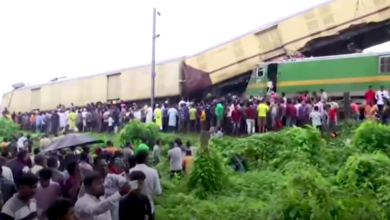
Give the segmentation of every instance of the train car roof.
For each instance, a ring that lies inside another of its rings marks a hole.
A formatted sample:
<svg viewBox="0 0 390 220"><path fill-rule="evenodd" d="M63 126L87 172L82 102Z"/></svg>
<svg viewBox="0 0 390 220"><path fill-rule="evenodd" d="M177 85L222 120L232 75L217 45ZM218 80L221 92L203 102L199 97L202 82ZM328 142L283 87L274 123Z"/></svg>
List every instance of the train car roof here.
<svg viewBox="0 0 390 220"><path fill-rule="evenodd" d="M243 34L237 36L228 40L222 42L218 44L203 50L193 55L187 56L188 58L192 57L197 56L208 51L216 48L220 46L241 38L247 35L251 34L255 34L262 31L266 30L272 27L285 20L289 19L298 15L304 13L308 12L320 6L322 6L338 0L327 0L323 2L296 12L289 15L268 23L262 25Z"/></svg>
<svg viewBox="0 0 390 220"><path fill-rule="evenodd" d="M60 82L62 82L80 79L91 77L99 75L113 75L118 74L122 72L134 69L150 66L152 64L142 64L144 65L139 65L131 67L117 69L103 72L95 74L90 74L77 77L68 77L61 79L56 80L38 84L30 85L16 89L14 90L33 89L37 89L42 87L43 86L53 84ZM177 57L179 58L175 58L156 62L156 65L167 63L180 60L184 58L182 57Z"/></svg>

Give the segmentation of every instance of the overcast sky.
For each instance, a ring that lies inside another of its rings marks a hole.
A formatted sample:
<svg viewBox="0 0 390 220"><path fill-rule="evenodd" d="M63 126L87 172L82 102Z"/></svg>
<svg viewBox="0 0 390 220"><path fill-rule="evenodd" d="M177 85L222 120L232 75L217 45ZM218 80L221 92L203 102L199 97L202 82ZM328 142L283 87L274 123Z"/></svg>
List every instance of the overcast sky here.
<svg viewBox="0 0 390 220"><path fill-rule="evenodd" d="M158 32L161 36L157 43L157 60L161 60L191 55L247 32L263 24L276 20L320 3L326 0L276 0L270 1L248 0L235 1L175 0L138 1L124 0L105 1L95 0L69 0L65 1L41 0L30 0L12 1L0 0L0 71L1 75L0 86L0 95L10 90L13 83L24 82L32 84L46 82L56 77L73 77L103 72L148 63L151 59L152 9L154 5L161 13L157 26ZM390 49L388 45L369 50L377 51Z"/></svg>

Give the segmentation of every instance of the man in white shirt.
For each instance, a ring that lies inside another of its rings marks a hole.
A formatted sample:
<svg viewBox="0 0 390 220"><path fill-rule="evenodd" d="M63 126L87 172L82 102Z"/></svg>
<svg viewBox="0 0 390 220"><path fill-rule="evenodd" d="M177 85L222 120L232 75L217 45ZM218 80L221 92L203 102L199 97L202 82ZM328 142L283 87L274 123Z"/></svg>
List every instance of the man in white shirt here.
<svg viewBox="0 0 390 220"><path fill-rule="evenodd" d="M18 151L20 149L24 149L24 142L28 139L24 136L26 135L20 135L22 136L18 139L17 144Z"/></svg>
<svg viewBox="0 0 390 220"><path fill-rule="evenodd" d="M314 106L314 108L312 112L311 112L309 116L312 122L312 126L318 129L319 130L321 130L322 124L322 115L319 111L319 107L318 106Z"/></svg>
<svg viewBox="0 0 390 220"><path fill-rule="evenodd" d="M112 218L110 210L114 209L117 205L122 196L130 192L130 185L126 182L121 186L119 191L106 198L104 197L105 191L101 175L98 173L93 172L85 177L83 183L85 190L85 194L78 199L75 205L74 209L79 218L83 220L112 220Z"/></svg>
<svg viewBox="0 0 390 220"><path fill-rule="evenodd" d="M324 89L320 89L321 102L324 103L326 103L328 100L328 96L326 92L325 93Z"/></svg>
<svg viewBox="0 0 390 220"><path fill-rule="evenodd" d="M232 113L235 109L235 105L232 103L229 107L227 115L228 118L231 118Z"/></svg>
<svg viewBox="0 0 390 220"><path fill-rule="evenodd" d="M302 105L300 102L295 102L297 103L293 106L296 108L297 115L298 117L299 109Z"/></svg>
<svg viewBox="0 0 390 220"><path fill-rule="evenodd" d="M66 113L62 111L58 112L58 113L60 120L60 129L62 132L67 130L66 129L68 119Z"/></svg>
<svg viewBox="0 0 390 220"><path fill-rule="evenodd" d="M114 194L119 190L122 185L126 183L126 179L125 177L121 175L113 174L108 173L108 167L107 162L103 159L101 159L96 161L94 165L94 169L102 176L104 180L105 196L107 198ZM118 201L114 207L114 208L110 210L112 220L119 220L118 211L119 205Z"/></svg>
<svg viewBox="0 0 390 220"><path fill-rule="evenodd" d="M316 100L315 103L316 101L315 106L319 107L318 108L318 112L322 115L324 111L323 102Z"/></svg>
<svg viewBox="0 0 390 220"><path fill-rule="evenodd" d="M174 146L174 147L168 151L168 155L170 162L170 169L171 177L172 177L177 174L180 175L182 174L183 168L182 163L183 165L183 153L181 148L176 142Z"/></svg>
<svg viewBox="0 0 390 220"><path fill-rule="evenodd" d="M151 108L150 106L146 108L146 113L145 111L146 116L146 120L145 123L152 123L153 121L153 111L152 106Z"/></svg>
<svg viewBox="0 0 390 220"><path fill-rule="evenodd" d="M148 152L146 151L139 151L136 155L136 159L137 165L129 170L129 174L133 171L141 171L145 174L146 178L144 181L144 186L142 190L142 193L148 197L151 207L153 219L149 218L149 220L153 220L154 218L154 205L153 196L158 195L162 193L161 185L160 184L159 175L156 169L147 166L148 160Z"/></svg>
<svg viewBox="0 0 390 220"><path fill-rule="evenodd" d="M6 166L2 166L2 176L6 179L10 181L14 182L14 180L12 172L10 168ZM0 164L6 164L6 158L0 156Z"/></svg>
<svg viewBox="0 0 390 220"><path fill-rule="evenodd" d="M180 110L183 105L187 104L187 102L182 99L181 99L178 104L178 109Z"/></svg>
<svg viewBox="0 0 390 220"><path fill-rule="evenodd" d="M46 163L46 156L42 154L38 154L34 156L34 165L31 169L30 171L34 174L37 175L40 170L43 169Z"/></svg>
<svg viewBox="0 0 390 220"><path fill-rule="evenodd" d="M267 93L270 94L272 93L273 89L273 83L270 79L268 82L267 80Z"/></svg>
<svg viewBox="0 0 390 220"><path fill-rule="evenodd" d="M380 115L383 109L383 105L384 107L385 102L387 102L389 98L389 94L388 91L384 90L384 86L380 86L380 90L377 91L375 95L375 99L377 100L377 104L376 102L378 109Z"/></svg>

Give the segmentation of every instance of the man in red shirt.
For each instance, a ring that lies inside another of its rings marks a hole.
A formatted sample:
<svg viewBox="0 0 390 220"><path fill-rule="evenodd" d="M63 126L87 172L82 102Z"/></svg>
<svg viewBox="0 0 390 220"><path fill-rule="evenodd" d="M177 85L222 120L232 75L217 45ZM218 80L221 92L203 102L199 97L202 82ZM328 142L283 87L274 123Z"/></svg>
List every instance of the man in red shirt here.
<svg viewBox="0 0 390 220"><path fill-rule="evenodd" d="M281 129L283 125L282 120L285 114L285 108L282 106L284 105L279 102L283 100L278 100L276 104L277 105L276 109L277 107L277 112L275 116L274 117L275 126L276 130L280 130Z"/></svg>
<svg viewBox="0 0 390 220"><path fill-rule="evenodd" d="M286 126L291 127L296 125L297 121L297 109L296 109L294 104L291 99L289 99L287 100L286 115Z"/></svg>
<svg viewBox="0 0 390 220"><path fill-rule="evenodd" d="M241 119L242 119L242 112L238 105L235 105L234 109L232 113L231 118L233 126L233 136L237 136L239 135Z"/></svg>
<svg viewBox="0 0 390 220"><path fill-rule="evenodd" d="M365 94L365 99L366 103L371 103L371 102L375 103L375 91L373 90L371 85L370 85L368 90Z"/></svg>
<svg viewBox="0 0 390 220"><path fill-rule="evenodd" d="M329 111L329 130L331 133L333 137L337 137L336 129L337 121L337 111L338 109L329 105L328 107Z"/></svg>
<svg viewBox="0 0 390 220"><path fill-rule="evenodd" d="M248 135L256 133L255 132L255 127L256 111L252 105L251 103L247 103L247 105L245 111L247 119L246 118L247 131Z"/></svg>

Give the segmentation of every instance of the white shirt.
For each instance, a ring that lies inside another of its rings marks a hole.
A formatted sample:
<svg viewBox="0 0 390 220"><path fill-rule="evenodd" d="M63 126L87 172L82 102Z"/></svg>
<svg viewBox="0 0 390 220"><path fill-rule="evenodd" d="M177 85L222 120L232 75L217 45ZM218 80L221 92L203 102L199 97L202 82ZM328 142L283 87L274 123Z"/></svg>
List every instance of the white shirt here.
<svg viewBox="0 0 390 220"><path fill-rule="evenodd" d="M60 122L60 127L65 127L67 124L67 115L65 113L61 112L59 113L57 114L59 114Z"/></svg>
<svg viewBox="0 0 390 220"><path fill-rule="evenodd" d="M324 111L323 104L322 102L319 102L314 105L317 106L319 109L319 111L322 115Z"/></svg>
<svg viewBox="0 0 390 220"><path fill-rule="evenodd" d="M114 122L113 118L111 117L109 117L108 120L108 126L112 126Z"/></svg>
<svg viewBox="0 0 390 220"><path fill-rule="evenodd" d="M108 197L112 195L119 190L122 185L126 182L126 178L124 176L116 174L113 174L109 173L104 180L105 196Z"/></svg>
<svg viewBox="0 0 390 220"><path fill-rule="evenodd" d="M75 212L79 215L79 219L84 220L112 220L111 214L110 210L115 208L115 207L121 198L121 196L118 191L111 196L107 198L104 198L103 196L98 199L97 198L93 196L88 194L84 194L83 196L78 199L74 207Z"/></svg>
<svg viewBox="0 0 390 220"><path fill-rule="evenodd" d="M380 90L376 92L375 97L377 101L378 106L379 105L383 105L384 104L384 100L387 99L389 99L389 95L388 91L385 90L381 91Z"/></svg>
<svg viewBox="0 0 390 220"><path fill-rule="evenodd" d="M2 174L4 178L10 181L14 182L13 174L12 173L11 169L5 166L2 166L2 170L3 170Z"/></svg>
<svg viewBox="0 0 390 220"><path fill-rule="evenodd" d="M318 126L322 125L322 122L321 113L317 111L314 111L310 113L309 117L310 117L312 121L312 125L314 126Z"/></svg>
<svg viewBox="0 0 390 220"><path fill-rule="evenodd" d="M80 114L82 114L82 118L85 120L86 119L86 115L87 113L88 112L84 111Z"/></svg>
<svg viewBox="0 0 390 220"><path fill-rule="evenodd" d="M181 100L178 104L178 109L180 110L182 105L186 104L187 103L183 100Z"/></svg>
<svg viewBox="0 0 390 220"><path fill-rule="evenodd" d="M150 107L148 107L146 111L146 122L144 123L149 123L153 122L153 109Z"/></svg>
<svg viewBox="0 0 390 220"><path fill-rule="evenodd" d="M17 148L19 149L20 148L24 148L24 143L27 139L27 138L23 136L19 138L17 142Z"/></svg>
<svg viewBox="0 0 390 220"><path fill-rule="evenodd" d="M231 106L230 104L229 110L227 116L227 117L231 117L232 113L233 112L235 108L233 104Z"/></svg>
<svg viewBox="0 0 390 220"><path fill-rule="evenodd" d="M196 147L192 146L190 148L192 156L195 158L196 156Z"/></svg>
<svg viewBox="0 0 390 220"><path fill-rule="evenodd" d="M141 120L141 115L142 117L141 111L135 111L133 114L134 118L139 119L137 120Z"/></svg>
<svg viewBox="0 0 390 220"><path fill-rule="evenodd" d="M42 169L43 169L43 167L39 165L35 165L31 168L31 172L36 175L37 175L38 172Z"/></svg>
<svg viewBox="0 0 390 220"><path fill-rule="evenodd" d="M328 97L328 96L326 92L322 92L321 95L321 102L325 103L326 101L327 103Z"/></svg>
<svg viewBox="0 0 390 220"><path fill-rule="evenodd" d="M160 146L156 145L154 145L153 150L153 154L154 158L158 158L156 159L160 160L160 153L161 151Z"/></svg>
<svg viewBox="0 0 390 220"><path fill-rule="evenodd" d="M154 211L154 203L153 198L152 196L161 194L163 192L162 191L160 183L159 175L156 169L146 166L148 165L142 164L137 164L136 166L129 170L129 174L133 171L141 171L145 174L146 178L144 182L144 186L142 192L142 193L148 197L151 206L152 214Z"/></svg>
<svg viewBox="0 0 390 220"><path fill-rule="evenodd" d="M125 177L121 175L113 174L107 174L106 178L104 179L105 195L107 198L112 195L116 193L125 182L127 181ZM117 202L113 209L110 210L112 220L119 220L119 213L118 215L119 209L119 202Z"/></svg>
<svg viewBox="0 0 390 220"><path fill-rule="evenodd" d="M174 147L168 151L168 155L170 158L170 170L173 171L178 171L183 169L182 165L183 161L183 157L181 148L179 147Z"/></svg>
<svg viewBox="0 0 390 220"><path fill-rule="evenodd" d="M298 117L299 112L299 108L303 105L301 103L297 103L297 105L296 103L294 107L296 108L297 115Z"/></svg>

